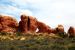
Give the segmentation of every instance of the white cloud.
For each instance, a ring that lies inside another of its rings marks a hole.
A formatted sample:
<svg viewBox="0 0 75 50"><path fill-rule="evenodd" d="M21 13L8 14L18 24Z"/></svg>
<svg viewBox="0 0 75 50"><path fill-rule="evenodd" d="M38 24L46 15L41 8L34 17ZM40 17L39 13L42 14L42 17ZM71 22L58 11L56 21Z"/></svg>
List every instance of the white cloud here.
<svg viewBox="0 0 75 50"><path fill-rule="evenodd" d="M68 25L73 25L74 27L75 23L74 20L75 22L75 0L10 0L14 3L16 4L13 4L17 6L16 7L12 6L10 6L2 8L0 7L1 12L3 10L8 13L11 14L9 13L14 14L20 16L21 13L28 13L26 14L36 16L37 19L43 22L44 22L49 25L53 27L59 24ZM21 7L23 8L18 8Z"/></svg>
<svg viewBox="0 0 75 50"><path fill-rule="evenodd" d="M19 21L20 20L20 16L21 14L25 14L31 16L32 16L32 12L30 10L24 9L20 9L16 7L12 6L8 5L10 6L1 6L0 9L0 14L3 15L8 15L6 14L10 15L15 18Z"/></svg>
<svg viewBox="0 0 75 50"><path fill-rule="evenodd" d="M30 16L32 16L32 12L28 10L21 10L20 15L24 14Z"/></svg>
<svg viewBox="0 0 75 50"><path fill-rule="evenodd" d="M0 13L0 15L4 16L8 16L15 17L13 16L8 14Z"/></svg>

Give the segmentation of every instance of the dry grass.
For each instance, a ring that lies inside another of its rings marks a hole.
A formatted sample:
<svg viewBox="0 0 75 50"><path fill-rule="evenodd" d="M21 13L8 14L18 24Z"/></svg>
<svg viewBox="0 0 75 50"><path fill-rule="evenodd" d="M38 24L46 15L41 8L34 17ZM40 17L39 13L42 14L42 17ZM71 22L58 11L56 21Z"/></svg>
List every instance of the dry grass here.
<svg viewBox="0 0 75 50"><path fill-rule="evenodd" d="M4 34L0 35L0 50L75 50L75 38L67 38L69 37L63 38L57 35L51 33L51 34L44 33L40 33L36 34L38 33L32 34L19 35L15 34L17 35L9 35L6 33L7 34L2 35Z"/></svg>

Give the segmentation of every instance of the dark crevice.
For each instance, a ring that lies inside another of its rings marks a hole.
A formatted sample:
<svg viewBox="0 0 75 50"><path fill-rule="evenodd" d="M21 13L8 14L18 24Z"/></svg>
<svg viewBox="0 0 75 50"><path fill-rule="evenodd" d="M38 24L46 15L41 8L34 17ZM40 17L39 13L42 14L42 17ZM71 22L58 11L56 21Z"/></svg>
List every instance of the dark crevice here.
<svg viewBox="0 0 75 50"><path fill-rule="evenodd" d="M28 31L30 27L30 19L28 15L28 20L27 25Z"/></svg>

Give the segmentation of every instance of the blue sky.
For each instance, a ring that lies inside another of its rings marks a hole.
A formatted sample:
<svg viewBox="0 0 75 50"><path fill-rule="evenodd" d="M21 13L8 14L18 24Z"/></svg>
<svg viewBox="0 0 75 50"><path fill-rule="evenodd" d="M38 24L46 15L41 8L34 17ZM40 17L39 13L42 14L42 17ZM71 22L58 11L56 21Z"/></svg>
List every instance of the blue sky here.
<svg viewBox="0 0 75 50"><path fill-rule="evenodd" d="M19 21L20 20L20 16L21 14L25 14L36 17L38 20L43 22L46 23L46 24L51 26L52 27L57 26L59 24L63 24L66 28L69 24L69 26L74 26L75 24L75 0L0 0L0 14L6 14L14 16L14 18L15 18Z"/></svg>

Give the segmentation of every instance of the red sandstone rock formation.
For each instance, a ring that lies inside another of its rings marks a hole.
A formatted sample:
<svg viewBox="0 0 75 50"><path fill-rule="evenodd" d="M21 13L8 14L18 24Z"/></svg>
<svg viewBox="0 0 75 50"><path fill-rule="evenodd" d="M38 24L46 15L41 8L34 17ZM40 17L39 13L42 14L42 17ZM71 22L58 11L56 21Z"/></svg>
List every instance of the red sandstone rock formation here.
<svg viewBox="0 0 75 50"><path fill-rule="evenodd" d="M28 17L24 15L21 15L21 21L19 23L19 31L23 33L27 33L28 29L27 31L28 28L27 27Z"/></svg>
<svg viewBox="0 0 75 50"><path fill-rule="evenodd" d="M41 22L37 21L37 19L31 16L21 15L21 21L19 23L19 28L22 33L26 33L31 32L31 33L36 32L37 27L39 31L37 32L42 33L51 33L51 28L45 24Z"/></svg>
<svg viewBox="0 0 75 50"><path fill-rule="evenodd" d="M54 34L56 34L62 37L67 37L69 35L65 33L67 32L64 31L64 27L62 25L58 25L55 29L51 29L51 32Z"/></svg>
<svg viewBox="0 0 75 50"><path fill-rule="evenodd" d="M71 36L75 36L75 28L71 26L68 31L70 37Z"/></svg>
<svg viewBox="0 0 75 50"><path fill-rule="evenodd" d="M0 32L4 32L11 33L15 33L17 30L18 24L16 20L9 16L6 16L0 15Z"/></svg>
<svg viewBox="0 0 75 50"><path fill-rule="evenodd" d="M56 29L51 29L51 33L57 34L55 33L57 33Z"/></svg>
<svg viewBox="0 0 75 50"><path fill-rule="evenodd" d="M0 32L2 29L2 25L0 23Z"/></svg>
<svg viewBox="0 0 75 50"><path fill-rule="evenodd" d="M29 26L28 24L29 29L28 30L33 33L34 32L36 32L37 26L37 19L31 16L29 16Z"/></svg>
<svg viewBox="0 0 75 50"><path fill-rule="evenodd" d="M40 33L51 33L51 28L47 25L41 22L37 21L37 26L39 31L37 32Z"/></svg>
<svg viewBox="0 0 75 50"><path fill-rule="evenodd" d="M37 22L36 18L35 18L31 16L21 15L21 21L19 23L19 28L22 33L26 33L31 32L32 33L36 31L37 27Z"/></svg>
<svg viewBox="0 0 75 50"><path fill-rule="evenodd" d="M58 25L57 29L56 27L56 32L58 33L61 32L59 33L64 32L64 27L62 25Z"/></svg>
<svg viewBox="0 0 75 50"><path fill-rule="evenodd" d="M64 33L64 27L62 25L58 25L55 29L51 29L51 32L55 34L62 33Z"/></svg>

